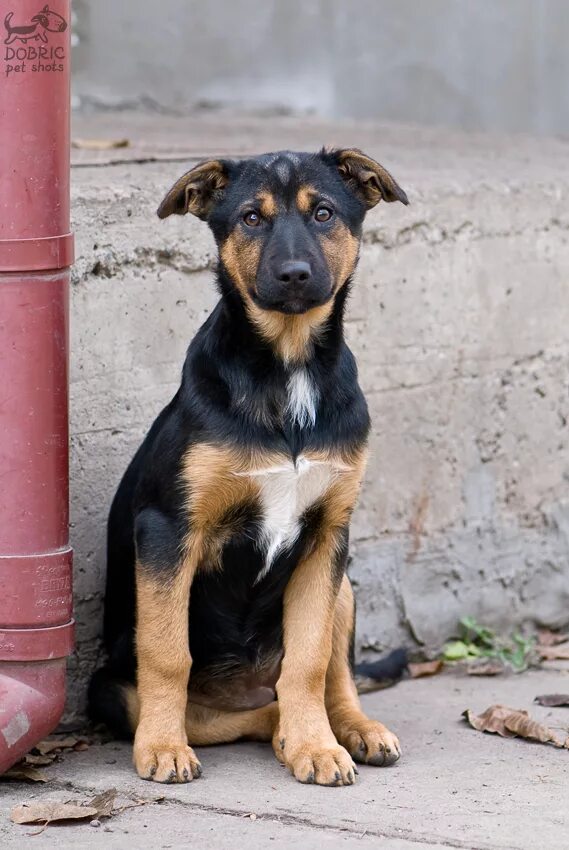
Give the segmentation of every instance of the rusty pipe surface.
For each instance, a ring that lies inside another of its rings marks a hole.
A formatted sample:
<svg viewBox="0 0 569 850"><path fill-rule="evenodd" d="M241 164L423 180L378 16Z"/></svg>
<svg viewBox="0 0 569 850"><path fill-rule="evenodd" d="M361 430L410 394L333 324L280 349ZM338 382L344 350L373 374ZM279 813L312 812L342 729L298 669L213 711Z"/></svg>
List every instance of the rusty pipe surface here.
<svg viewBox="0 0 569 850"><path fill-rule="evenodd" d="M0 5L0 554L0 772L4 771L58 724L65 700L65 658L73 649L72 590L72 552L69 546L68 471L68 304L69 268L74 258L69 212L70 0L1 0Z"/></svg>

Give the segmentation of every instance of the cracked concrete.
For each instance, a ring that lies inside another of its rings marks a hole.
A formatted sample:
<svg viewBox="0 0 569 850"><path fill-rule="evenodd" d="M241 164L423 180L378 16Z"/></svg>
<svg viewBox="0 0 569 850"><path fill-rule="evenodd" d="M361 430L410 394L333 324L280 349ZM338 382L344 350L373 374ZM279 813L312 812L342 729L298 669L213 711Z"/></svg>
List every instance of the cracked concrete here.
<svg viewBox="0 0 569 850"><path fill-rule="evenodd" d="M107 151L74 150L73 213L78 248L72 288L71 437L72 536L75 549L77 653L70 663L69 719L82 713L86 678L99 660L106 515L112 494L130 458L155 415L176 390L186 345L217 299L211 283L215 246L204 224L191 218L157 221L154 209L174 179L199 158L283 148L316 149L323 144L357 145L385 163L409 194L411 206L381 205L368 216L357 278L348 309L347 329L372 414L371 461L353 526L350 574L356 586L359 610L358 646L368 654L405 643L436 647L454 631L458 617L468 613L502 630L526 623L561 626L569 621L568 363L569 142L475 135L358 122L328 123L317 120L207 112L180 118L119 113L77 117L74 135L84 138L130 138L132 147Z"/></svg>
<svg viewBox="0 0 569 850"><path fill-rule="evenodd" d="M569 670L558 669L490 679L446 673L433 678L403 682L394 688L362 697L365 710L395 730L403 743L403 758L392 769L361 767L355 786L334 789L300 785L277 763L269 745L241 744L199 749L205 777L186 786L160 786L139 780L133 772L129 745L112 742L65 755L62 762L46 770L50 781L43 786L11 783L0 788L0 846L20 846L37 827L15 826L7 818L12 807L26 801L52 799L82 802L109 788L118 788L121 805L139 799L162 801L126 811L95 829L87 824L50 827L33 841L40 848L123 848L130 846L161 848L196 845L206 848L273 847L387 848L394 850L541 850L544 846L562 850L569 847L569 819L567 813L569 751L475 732L460 717L467 707L480 712L496 701L527 710L547 725L567 728L569 713L566 709L547 709L532 704L536 694L568 690Z"/></svg>

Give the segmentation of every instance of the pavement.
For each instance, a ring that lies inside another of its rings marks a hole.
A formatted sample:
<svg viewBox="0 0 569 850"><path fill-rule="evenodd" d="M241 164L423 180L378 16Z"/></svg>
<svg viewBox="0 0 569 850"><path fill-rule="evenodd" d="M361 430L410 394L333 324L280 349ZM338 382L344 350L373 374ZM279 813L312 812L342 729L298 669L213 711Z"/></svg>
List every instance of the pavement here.
<svg viewBox="0 0 569 850"><path fill-rule="evenodd" d="M71 752L46 772L50 779L44 786L9 782L0 785L0 847L20 847L30 841L33 848L173 848L198 845L201 849L314 848L384 848L388 850L533 850L569 848L569 751L473 731L460 716L467 707L479 712L497 702L524 709L560 732L569 726L569 708L542 708L532 703L537 694L569 691L569 669L542 670L507 677L483 678L447 673L427 679L407 680L393 688L362 697L363 706L371 716L379 718L399 734L403 747L402 761L388 769L362 767L355 786L331 788L299 785L276 761L269 745L243 743L198 750L205 776L188 785L163 786L138 780L132 769L129 746L113 742L94 744L82 752ZM13 805L50 800L84 802L112 787L118 790L118 805L133 806L94 827L87 821L70 825L50 825L39 835L29 838L39 827L13 825L8 818Z"/></svg>

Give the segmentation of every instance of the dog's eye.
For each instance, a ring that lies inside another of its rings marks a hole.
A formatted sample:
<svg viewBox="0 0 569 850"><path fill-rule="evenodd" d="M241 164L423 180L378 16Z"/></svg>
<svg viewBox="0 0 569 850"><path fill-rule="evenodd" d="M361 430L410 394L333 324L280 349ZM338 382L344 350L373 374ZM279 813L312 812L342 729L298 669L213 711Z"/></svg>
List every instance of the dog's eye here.
<svg viewBox="0 0 569 850"><path fill-rule="evenodd" d="M250 227L254 227L258 226L261 222L261 217L257 212L253 211L248 211L243 217L245 224Z"/></svg>
<svg viewBox="0 0 569 850"><path fill-rule="evenodd" d="M332 209L325 206L321 206L316 209L314 216L318 222L327 222L332 217L333 213Z"/></svg>

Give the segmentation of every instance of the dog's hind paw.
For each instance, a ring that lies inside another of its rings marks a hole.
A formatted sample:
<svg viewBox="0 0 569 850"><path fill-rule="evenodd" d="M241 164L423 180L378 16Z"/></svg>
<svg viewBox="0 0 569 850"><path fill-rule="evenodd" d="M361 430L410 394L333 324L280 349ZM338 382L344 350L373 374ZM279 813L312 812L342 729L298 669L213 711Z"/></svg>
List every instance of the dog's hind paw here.
<svg viewBox="0 0 569 850"><path fill-rule="evenodd" d="M380 723L365 717L354 719L353 723L346 723L341 730L335 730L339 740L351 755L354 760L360 763L376 766L389 766L398 761L401 755L401 748L398 738L388 729Z"/></svg>

